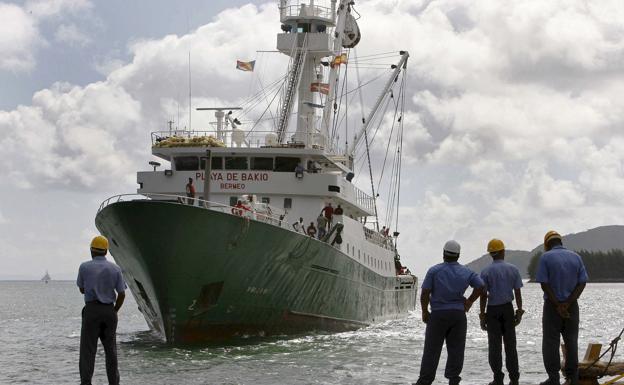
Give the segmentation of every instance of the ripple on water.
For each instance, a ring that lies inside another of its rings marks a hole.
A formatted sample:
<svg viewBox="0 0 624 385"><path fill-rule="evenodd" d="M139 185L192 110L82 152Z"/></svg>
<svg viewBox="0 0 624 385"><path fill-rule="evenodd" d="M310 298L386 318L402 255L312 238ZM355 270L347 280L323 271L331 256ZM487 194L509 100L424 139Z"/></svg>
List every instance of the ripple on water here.
<svg viewBox="0 0 624 385"><path fill-rule="evenodd" d="M120 314L118 337L121 375L126 384L181 384L406 384L416 380L424 339L424 326L420 320L420 311L415 311L402 319L383 322L356 331L333 334L318 332L307 335L246 338L219 345L211 345L199 348L170 348L148 330L131 297ZM57 282L44 286L37 282L20 283L0 282L0 342L3 352L0 356L0 383L61 384L76 382L78 375L77 367L81 302L72 282ZM624 312L619 305L624 289L624 284L589 284L583 295L580 305L582 317L579 343L582 348L589 341L609 342L621 330ZM541 291L538 286L528 284L524 291L526 313L518 331L518 348L524 383L538 382L544 378L541 360ZM470 312L463 377L466 384L488 383L491 378L487 361L487 336L479 327L477 309ZM98 357L94 383L105 383L104 358L100 350ZM444 350L436 384L443 384Z"/></svg>

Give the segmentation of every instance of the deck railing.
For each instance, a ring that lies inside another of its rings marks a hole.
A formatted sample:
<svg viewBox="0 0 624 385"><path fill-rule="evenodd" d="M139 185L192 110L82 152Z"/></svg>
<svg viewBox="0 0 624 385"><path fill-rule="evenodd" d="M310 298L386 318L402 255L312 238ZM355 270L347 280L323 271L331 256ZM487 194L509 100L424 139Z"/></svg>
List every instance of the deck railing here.
<svg viewBox="0 0 624 385"><path fill-rule="evenodd" d="M295 17L316 17L334 21L335 13L336 15L335 3L332 2L330 6L313 5L305 4L310 2L300 2L296 0L291 0L284 6L280 6L280 17L283 22L286 18Z"/></svg>
<svg viewBox="0 0 624 385"><path fill-rule="evenodd" d="M231 206L216 202L208 201L198 198L194 198L194 202L193 206L198 208L210 210L243 217L291 230L292 228L287 221L276 216L252 210L239 209ZM98 209L98 213L111 204L125 201L142 200L167 201L187 205L189 197L180 195L153 193L144 193L140 194L121 194L110 197L103 201Z"/></svg>
<svg viewBox="0 0 624 385"><path fill-rule="evenodd" d="M300 134L294 134L288 142L279 144L277 134L273 131L247 131L236 129L234 130L213 130L181 131L177 130L167 131L152 132L151 135L152 146L157 148L182 147L226 147L249 148L275 147L298 148L302 148L306 146L317 149L323 149L327 146L325 136L318 133Z"/></svg>
<svg viewBox="0 0 624 385"><path fill-rule="evenodd" d="M392 238L385 236L378 232L370 228L364 227L364 233L365 237L368 241L386 249L390 250L394 250L394 247Z"/></svg>

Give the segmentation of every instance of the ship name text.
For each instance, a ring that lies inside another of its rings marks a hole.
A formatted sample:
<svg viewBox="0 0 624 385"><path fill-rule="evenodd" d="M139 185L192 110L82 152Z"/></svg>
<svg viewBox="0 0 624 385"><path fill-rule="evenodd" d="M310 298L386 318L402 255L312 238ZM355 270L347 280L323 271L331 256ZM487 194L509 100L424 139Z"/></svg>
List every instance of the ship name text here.
<svg viewBox="0 0 624 385"><path fill-rule="evenodd" d="M210 176L210 181L227 181L236 182L240 181L257 182L263 182L269 180L269 174L265 172L212 172ZM204 180L205 176L204 172L198 172L194 175L196 180Z"/></svg>

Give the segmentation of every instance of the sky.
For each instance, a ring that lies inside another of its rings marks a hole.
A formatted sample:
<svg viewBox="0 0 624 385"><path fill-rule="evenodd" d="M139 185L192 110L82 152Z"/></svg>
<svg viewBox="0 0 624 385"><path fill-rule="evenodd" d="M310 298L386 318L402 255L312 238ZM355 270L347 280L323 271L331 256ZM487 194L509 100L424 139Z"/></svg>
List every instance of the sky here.
<svg viewBox="0 0 624 385"><path fill-rule="evenodd" d="M586 1L576 0L519 0L511 2L444 0L360 0L356 3L362 35L358 55L401 50L410 51L404 142L399 248L403 261L418 275L441 260L442 244L453 237L462 245L461 261L466 262L483 255L489 238L502 238L509 249L533 249L550 228L569 234L602 225L623 224L624 164L624 51L624 4L619 0ZM0 171L0 278L39 278L48 269L53 278L73 279L79 263L88 258L88 243L96 231L92 221L101 202L111 195L136 191L136 171L150 168L149 132L165 129L166 120L177 119L178 105L187 106L188 51L192 52L194 106L240 102L252 88L248 75L232 68L236 59L258 59L258 73L268 81L281 59L257 50L273 50L279 27L277 1L136 1L46 0L0 1L0 144L4 161ZM381 139L372 146L374 160L382 156L386 144ZM208 125L210 118L196 113L193 125ZM366 189L368 180L358 174L358 185ZM380 138L387 137L389 124L381 129ZM188 122L183 115L177 124L184 127Z"/></svg>

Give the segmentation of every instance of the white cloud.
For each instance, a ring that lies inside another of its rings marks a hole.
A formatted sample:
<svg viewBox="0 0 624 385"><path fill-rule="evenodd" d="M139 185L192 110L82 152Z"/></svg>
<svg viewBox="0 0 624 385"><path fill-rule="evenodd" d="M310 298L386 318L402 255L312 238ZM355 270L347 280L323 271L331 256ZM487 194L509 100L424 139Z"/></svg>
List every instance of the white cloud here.
<svg viewBox="0 0 624 385"><path fill-rule="evenodd" d="M59 42L67 43L72 46L78 46L83 47L89 45L92 41L90 37L80 30L78 28L75 24L61 24L58 28L55 34L55 39Z"/></svg>
<svg viewBox="0 0 624 385"><path fill-rule="evenodd" d="M8 223L8 221L1 211L0 212L0 225L3 225Z"/></svg>
<svg viewBox="0 0 624 385"><path fill-rule="evenodd" d="M33 15L36 19L43 19L61 16L64 14L75 14L89 10L94 6L90 0L31 0L26 2L24 8Z"/></svg>
<svg viewBox="0 0 624 385"><path fill-rule="evenodd" d="M624 193L624 105L619 100L624 91L624 8L619 0L597 2L520 0L510 3L483 1L466 2L457 0L411 1L358 1L363 39L358 49L359 56L399 48L410 50L404 154L407 159L401 217L402 246L414 253L406 261L432 262L424 257L438 257L444 241L455 236L463 244L466 256L480 256L489 237L500 236L513 248L533 248L550 227L567 233L605 224L620 223L624 212L619 201ZM0 146L6 149L6 167L0 173L18 188L45 189L50 186L72 189L93 188L98 183L132 185L136 170L149 158L149 132L165 128L165 124L182 107L181 127L186 125L188 51L192 52L194 106L237 103L246 97L253 75L233 70L234 60L259 56L255 76L275 77L286 61L283 56L256 54L256 50L273 49L280 22L274 2L260 7L250 5L222 12L209 23L185 35L134 41L129 48L133 60L126 63L108 57L95 65L107 79L82 87L59 83L34 95L32 105L0 112ZM42 18L89 9L88 1L49 1L27 5ZM375 158L383 157L392 121L384 120L372 151ZM32 47L38 36L36 20L14 5L11 11L34 25L24 39ZM194 113L194 128L205 128L212 116ZM31 49L21 53L24 63L33 62ZM359 119L358 105L350 107L352 114Z"/></svg>
<svg viewBox="0 0 624 385"><path fill-rule="evenodd" d="M33 69L35 65L35 60L33 52L39 43L40 37L36 20L19 6L0 2L0 53L0 70L7 70L16 72L21 71L28 71Z"/></svg>
<svg viewBox="0 0 624 385"><path fill-rule="evenodd" d="M27 72L35 69L37 52L41 47L49 45L47 41L42 35L40 29L42 23L60 19L67 15L77 15L92 8L91 0L33 0L27 2L22 6L4 2L0 2L0 56L0 69L15 72ZM73 24L62 24L56 32L56 40L77 45L84 45L89 42L88 37Z"/></svg>

